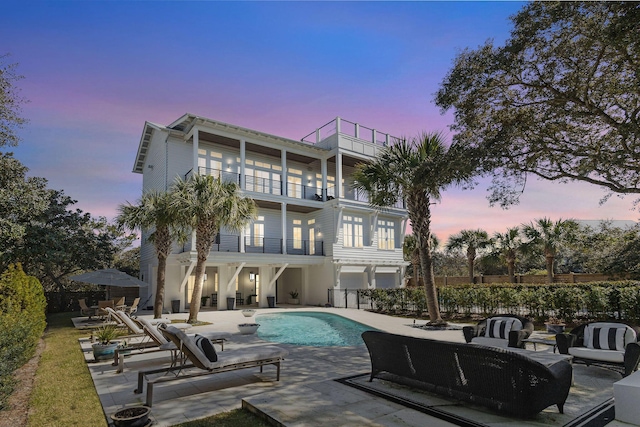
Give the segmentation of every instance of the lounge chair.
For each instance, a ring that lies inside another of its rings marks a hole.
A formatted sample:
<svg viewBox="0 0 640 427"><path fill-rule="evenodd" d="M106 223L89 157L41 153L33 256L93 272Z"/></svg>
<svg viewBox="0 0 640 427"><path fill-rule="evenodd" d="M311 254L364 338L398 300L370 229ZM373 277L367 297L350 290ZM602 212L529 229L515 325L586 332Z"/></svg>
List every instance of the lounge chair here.
<svg viewBox="0 0 640 427"><path fill-rule="evenodd" d="M117 310L122 310L127 307L126 306L125 297L122 297L117 300L114 300L114 308Z"/></svg>
<svg viewBox="0 0 640 427"><path fill-rule="evenodd" d="M113 309L114 307L114 301L112 300L106 300L104 301L99 301L98 303L98 307L96 315L101 317L99 318L104 319L109 316L109 312L105 309L109 307Z"/></svg>
<svg viewBox="0 0 640 427"><path fill-rule="evenodd" d="M79 299L78 301L80 308L80 312L81 316L86 315L87 315L90 320L93 315L95 315L95 311L88 306L87 307L86 300L84 299Z"/></svg>
<svg viewBox="0 0 640 427"><path fill-rule="evenodd" d="M178 365L157 369L142 370L138 372L138 386L134 393L143 393L145 378L147 383L146 405L152 407L154 385L184 378L191 378L200 376L256 367L260 367L261 373L264 365L273 365L277 367L276 381L279 381L281 362L288 353L285 349L275 346L265 346L228 350L218 355L214 351L210 353L214 346L206 347L206 340L190 337L178 329L171 326L159 325L159 329L165 337L174 344L184 357ZM158 377L150 377L155 374L165 374ZM171 371L174 375L165 375ZM202 348L207 349L207 355ZM201 343L202 347L196 343Z"/></svg>
<svg viewBox="0 0 640 427"><path fill-rule="evenodd" d="M136 297L133 302L131 306L126 307L123 311L130 315L135 313L137 310L140 299L139 297Z"/></svg>

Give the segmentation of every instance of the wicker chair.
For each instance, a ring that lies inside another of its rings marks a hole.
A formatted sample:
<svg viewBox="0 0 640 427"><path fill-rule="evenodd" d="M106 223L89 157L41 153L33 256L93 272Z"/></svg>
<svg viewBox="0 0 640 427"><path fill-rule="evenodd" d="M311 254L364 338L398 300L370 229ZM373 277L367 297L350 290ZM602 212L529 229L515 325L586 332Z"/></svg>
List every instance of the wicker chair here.
<svg viewBox="0 0 640 427"><path fill-rule="evenodd" d="M576 327L569 333L555 335L559 353L572 355L575 363L580 363L590 366L598 366L618 372L623 376L627 376L637 370L640 363L640 328L617 322L592 322ZM597 327L598 338L605 337L609 341L610 336L613 341L609 349L609 342L600 342L596 344L590 338L594 333ZM615 343L616 337L615 330L620 330L618 337L619 342ZM608 333L613 329L613 334Z"/></svg>
<svg viewBox="0 0 640 427"><path fill-rule="evenodd" d="M372 366L370 381L379 378L426 389L431 392L481 405L519 417L530 418L551 405L557 405L561 414L571 386L573 368L568 361L561 359L545 365L520 352L499 348L418 338L375 331L366 331L361 335L369 351Z"/></svg>
<svg viewBox="0 0 640 427"><path fill-rule="evenodd" d="M525 344L523 340L528 338L534 330L534 326L530 319L515 315L506 314L490 317L473 326L466 326L462 328L466 343L474 342L479 344L500 347L509 347L524 348ZM507 325L512 319L518 320L511 325L510 330L504 332L504 336L500 337L497 330L489 332L487 329L488 322L495 321L508 320Z"/></svg>

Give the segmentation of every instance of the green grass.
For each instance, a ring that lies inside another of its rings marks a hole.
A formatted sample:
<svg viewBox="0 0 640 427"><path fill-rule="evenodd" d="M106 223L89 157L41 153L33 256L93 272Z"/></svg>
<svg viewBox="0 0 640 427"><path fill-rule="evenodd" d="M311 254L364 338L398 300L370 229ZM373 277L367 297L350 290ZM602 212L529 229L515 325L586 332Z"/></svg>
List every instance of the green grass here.
<svg viewBox="0 0 640 427"><path fill-rule="evenodd" d="M71 319L76 313L61 313L50 315L47 320L48 326L44 334L45 348L41 356L29 405L28 427L88 426L99 427L108 425L83 354L77 339L90 335L88 331L81 331L74 328ZM237 427L246 426L265 427L270 426L248 410L239 409L179 425L185 427L212 426L223 427Z"/></svg>

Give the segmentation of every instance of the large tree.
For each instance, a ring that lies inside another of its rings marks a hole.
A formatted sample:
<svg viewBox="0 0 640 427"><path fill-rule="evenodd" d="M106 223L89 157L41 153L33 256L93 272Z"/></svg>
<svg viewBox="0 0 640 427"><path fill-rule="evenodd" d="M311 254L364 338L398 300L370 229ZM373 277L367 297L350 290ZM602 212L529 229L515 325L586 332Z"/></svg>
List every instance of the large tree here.
<svg viewBox="0 0 640 427"><path fill-rule="evenodd" d="M526 4L512 19L514 27L504 46L495 46L491 40L474 50L468 49L459 53L436 95L435 102L444 111L454 108L454 141L475 150L476 158L494 177L490 201L505 206L516 203L529 175L551 180L577 180L599 185L607 190L605 199L613 193L626 194L640 194L640 36L640 2L595 2L534 2Z"/></svg>
<svg viewBox="0 0 640 427"><path fill-rule="evenodd" d="M474 266L478 250L482 250L488 248L492 242L486 231L480 229L472 230L466 229L449 237L446 247L448 251L459 251L466 250L469 283L474 283Z"/></svg>
<svg viewBox="0 0 640 427"><path fill-rule="evenodd" d="M140 230L148 234L147 239L154 245L158 262L156 281L156 290L154 304L154 318L161 318L164 304L166 265L166 261L171 251L172 244L177 240L182 239L184 235L176 213L172 208L172 194L165 192L150 191L144 194L136 205L128 203L119 206L119 214L116 220L120 225L132 230Z"/></svg>
<svg viewBox="0 0 640 427"><path fill-rule="evenodd" d="M186 181L178 177L173 187L174 194L172 205L182 223L187 225L195 231L197 259L195 270L195 282L190 307L188 323L197 323L202 291L203 279L207 260L216 236L222 227L234 231L241 231L245 225L254 219L257 213L257 206L253 200L242 195L238 185L233 182L227 182L209 175L192 174Z"/></svg>
<svg viewBox="0 0 640 427"><path fill-rule="evenodd" d="M438 133L424 133L408 141L403 140L382 150L371 162L358 164L353 175L355 189L364 190L369 196L369 202L373 207L393 207L400 199L405 201L409 217L420 255L420 264L425 285L427 304L431 324L443 324L438 304L433 269L431 229L431 205L441 199L441 191L453 184L469 182L474 172L472 165L463 161L459 156L458 147L452 146L447 148L442 135Z"/></svg>
<svg viewBox="0 0 640 427"><path fill-rule="evenodd" d="M21 115L21 106L25 101L19 96L19 90L14 83L23 77L16 73L17 64L7 64L6 59L8 55L0 55L0 147L7 146L17 146L20 139L16 131L23 126L26 121Z"/></svg>
<svg viewBox="0 0 640 427"><path fill-rule="evenodd" d="M554 262L559 250L572 242L579 227L576 221L571 219L564 220L560 219L555 222L548 218L543 218L537 219L528 224L524 224L522 229L527 241L522 245L523 250L534 250L542 252L545 258L547 273L547 283L553 283L554 275Z"/></svg>

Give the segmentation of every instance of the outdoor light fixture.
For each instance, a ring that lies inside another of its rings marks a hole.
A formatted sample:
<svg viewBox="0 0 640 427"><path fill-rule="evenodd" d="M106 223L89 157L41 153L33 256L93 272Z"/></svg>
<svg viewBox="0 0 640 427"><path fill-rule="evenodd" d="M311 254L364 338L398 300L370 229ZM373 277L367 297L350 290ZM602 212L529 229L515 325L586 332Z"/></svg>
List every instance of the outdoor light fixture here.
<svg viewBox="0 0 640 427"><path fill-rule="evenodd" d="M207 279L207 273L204 273L204 280L206 283Z"/></svg>
<svg viewBox="0 0 640 427"><path fill-rule="evenodd" d="M251 271L249 274L249 278L250 282L254 282L255 280L255 274Z"/></svg>

